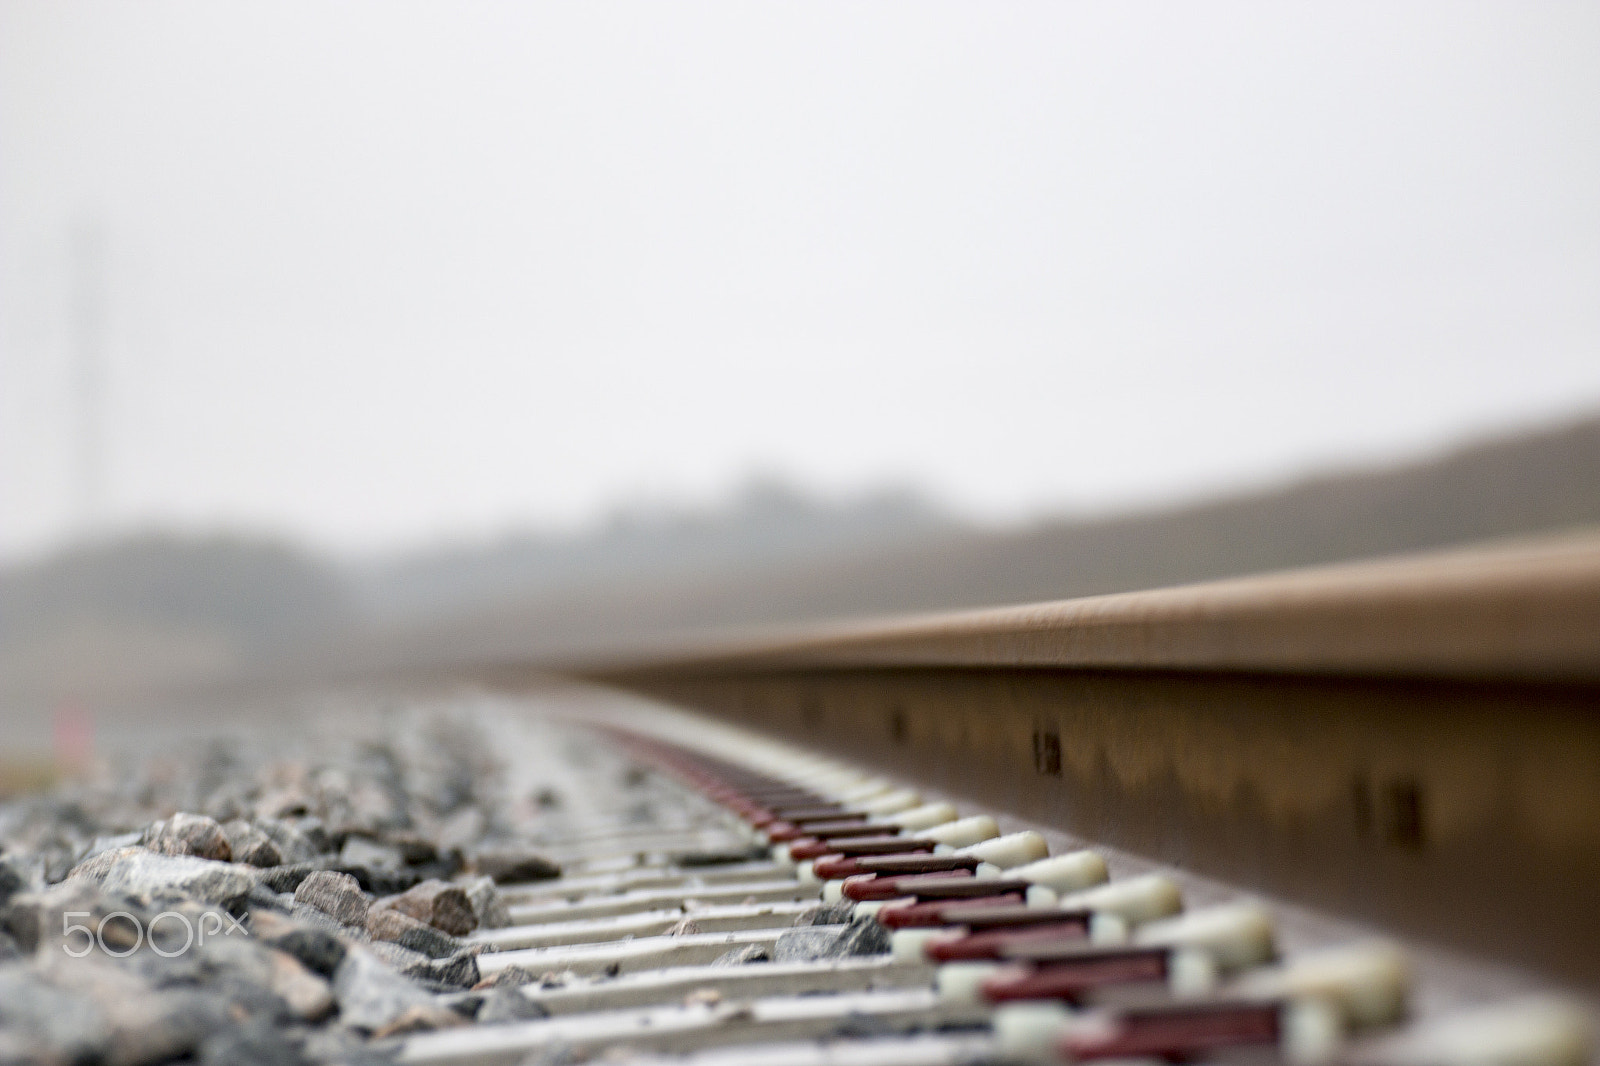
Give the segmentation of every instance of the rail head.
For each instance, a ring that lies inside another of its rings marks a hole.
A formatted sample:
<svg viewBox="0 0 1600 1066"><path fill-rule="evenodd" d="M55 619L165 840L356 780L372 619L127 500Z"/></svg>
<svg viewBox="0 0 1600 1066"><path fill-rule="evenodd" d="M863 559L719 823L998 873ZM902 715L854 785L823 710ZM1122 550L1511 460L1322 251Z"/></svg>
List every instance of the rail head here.
<svg viewBox="0 0 1600 1066"><path fill-rule="evenodd" d="M854 622L613 661L578 671L599 678L647 675L745 674L772 671L921 667L1181 670L1600 683L1600 531L1223 580L1178 587L1017 606Z"/></svg>

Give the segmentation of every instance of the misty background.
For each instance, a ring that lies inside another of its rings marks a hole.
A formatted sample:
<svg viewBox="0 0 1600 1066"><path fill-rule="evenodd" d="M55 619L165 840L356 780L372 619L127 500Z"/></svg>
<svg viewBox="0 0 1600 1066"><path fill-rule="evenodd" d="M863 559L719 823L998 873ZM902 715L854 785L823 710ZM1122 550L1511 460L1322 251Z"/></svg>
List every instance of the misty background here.
<svg viewBox="0 0 1600 1066"><path fill-rule="evenodd" d="M1600 11L1594 4L954 4L68 3L0 0L0 703L36 716L64 700L515 656L568 662L758 625L1088 594L1600 523Z"/></svg>
<svg viewBox="0 0 1600 1066"><path fill-rule="evenodd" d="M431 668L509 662L579 665L758 630L847 617L1066 598L1511 537L1600 529L1600 419L1599 415L1548 429L1484 441L1405 463L1325 474L1279 487L1183 505L1090 519L1053 518L1002 529L980 527L907 490L824 501L772 480L749 482L718 508L622 512L586 531L564 534L522 532L487 541L390 556L341 559L261 536L149 533L88 543L0 571L0 699L31 703L290 680L347 681Z"/></svg>

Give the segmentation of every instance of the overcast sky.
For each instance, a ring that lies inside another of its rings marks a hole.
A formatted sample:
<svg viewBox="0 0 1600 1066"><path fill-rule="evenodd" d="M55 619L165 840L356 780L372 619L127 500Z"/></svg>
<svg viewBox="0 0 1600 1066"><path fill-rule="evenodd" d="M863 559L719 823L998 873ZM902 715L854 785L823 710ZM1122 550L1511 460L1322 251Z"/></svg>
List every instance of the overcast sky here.
<svg viewBox="0 0 1600 1066"><path fill-rule="evenodd" d="M908 4L72 3L0 3L0 554L36 550L71 531L79 519L71 234L86 225L105 235L107 522L277 529L338 550L388 548L526 523L571 527L626 499L709 501L758 469L831 494L910 482L977 516L998 520L1175 498L1418 449L1600 405L1600 4L1495 4Z"/></svg>

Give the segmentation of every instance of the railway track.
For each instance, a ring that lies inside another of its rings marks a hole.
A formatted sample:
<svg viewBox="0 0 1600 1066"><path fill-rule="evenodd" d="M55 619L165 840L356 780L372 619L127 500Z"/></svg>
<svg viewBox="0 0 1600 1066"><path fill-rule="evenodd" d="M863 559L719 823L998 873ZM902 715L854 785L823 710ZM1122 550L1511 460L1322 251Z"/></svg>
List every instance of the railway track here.
<svg viewBox="0 0 1600 1066"><path fill-rule="evenodd" d="M640 823L638 795L571 784L590 803L532 831L564 869L561 878L509 890L510 926L478 932L483 974L514 973L539 1019L412 1035L399 1055L411 1063L567 1062L607 1056L686 1063L930 1063L1105 1060L1387 1064L1584 1063L1592 1056L1600 924L1592 919L1600 857L1600 545L1573 540L1063 604L870 626L588 671L608 687L561 688L538 697L544 729L582 737L587 768L547 762L540 772L614 781L648 767L651 818ZM475 672L498 684L527 681L516 663Z"/></svg>
<svg viewBox="0 0 1600 1066"><path fill-rule="evenodd" d="M0 1063L563 1064L608 1061L706 1066L921 1066L1088 1061L1380 1066L1578 1066L1593 1059L1600 1002L1600 716L1600 540L1573 539L1056 604L867 625L609 664L560 681L517 662L452 673L433 704L415 676L376 692L318 693L297 723L281 704L250 734L197 751L154 737L155 757L0 805Z"/></svg>

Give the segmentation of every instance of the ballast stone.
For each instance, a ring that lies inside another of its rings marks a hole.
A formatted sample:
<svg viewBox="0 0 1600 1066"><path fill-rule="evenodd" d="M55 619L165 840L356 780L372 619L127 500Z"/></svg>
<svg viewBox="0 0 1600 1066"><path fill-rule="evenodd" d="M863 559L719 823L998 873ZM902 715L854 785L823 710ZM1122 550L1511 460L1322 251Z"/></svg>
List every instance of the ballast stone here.
<svg viewBox="0 0 1600 1066"><path fill-rule="evenodd" d="M325 977L331 977L346 953L345 944L336 936L326 930L311 928L295 928L272 938L268 942L274 947L292 956L310 971Z"/></svg>
<svg viewBox="0 0 1600 1066"><path fill-rule="evenodd" d="M246 1027L230 1028L209 1038L202 1043L198 1059L201 1066L299 1066L306 1066L310 1061L300 1051L296 1044L281 1032L267 1025L258 1024Z"/></svg>
<svg viewBox="0 0 1600 1066"><path fill-rule="evenodd" d="M295 902L315 908L343 925L364 926L371 903L362 891L356 878L348 874L323 870L310 873L295 889Z"/></svg>
<svg viewBox="0 0 1600 1066"><path fill-rule="evenodd" d="M878 955L890 952L891 931L876 920L874 916L862 916L852 920L830 947L826 957L835 958Z"/></svg>
<svg viewBox="0 0 1600 1066"><path fill-rule="evenodd" d="M204 815L180 812L168 819L154 823L146 829L141 842L151 850L159 854L171 856L187 855L222 862L232 862L235 858L231 844L221 825L214 819Z"/></svg>
<svg viewBox="0 0 1600 1066"><path fill-rule="evenodd" d="M513 987L498 987L487 990L474 1018L479 1025L490 1025L521 1021L536 1020L549 1017L549 1011L542 1005L530 999Z"/></svg>
<svg viewBox="0 0 1600 1066"><path fill-rule="evenodd" d="M780 935L772 951L772 960L779 963L813 961L827 957L827 953L840 936L839 927L814 926L789 929Z"/></svg>
<svg viewBox="0 0 1600 1066"><path fill-rule="evenodd" d="M890 931L870 916L854 919L846 926L799 926L788 930L779 937L772 954L775 962L811 961L883 954L890 950Z"/></svg>
<svg viewBox="0 0 1600 1066"><path fill-rule="evenodd" d="M429 960L425 969L409 972L410 976L421 978L457 989L470 989L479 983L481 976L478 966L476 949L465 948L445 958Z"/></svg>
<svg viewBox="0 0 1600 1066"><path fill-rule="evenodd" d="M307 817L292 821L273 818L259 818L252 824L271 840L282 856L282 861L289 864L309 862L332 849L319 819Z"/></svg>
<svg viewBox="0 0 1600 1066"><path fill-rule="evenodd" d="M478 921L467 893L460 887L435 879L425 880L402 893L380 900L376 907L398 912L454 937L464 936L477 929Z"/></svg>
<svg viewBox="0 0 1600 1066"><path fill-rule="evenodd" d="M508 910L496 887L494 880L486 876L479 876L460 885L466 894L480 929L505 928L512 924Z"/></svg>
<svg viewBox="0 0 1600 1066"><path fill-rule="evenodd" d="M496 848L478 852L473 859L474 869L478 874L492 878L497 884L519 884L553 879L562 875L560 866L534 851L524 849Z"/></svg>
<svg viewBox="0 0 1600 1066"><path fill-rule="evenodd" d="M332 988L339 1005L341 1022L351 1027L376 1031L398 1018L410 1008L431 1005L432 999L429 993L412 981L391 970L363 947L351 947L334 972Z"/></svg>
<svg viewBox="0 0 1600 1066"><path fill-rule="evenodd" d="M339 864L344 867L365 872L368 876L380 879L392 879L399 876L405 864L403 856L398 847L377 842L363 837L351 836L346 841L338 856Z"/></svg>
<svg viewBox="0 0 1600 1066"><path fill-rule="evenodd" d="M243 819L236 819L223 824L222 829L232 850L234 861L251 865L260 868L274 868L285 862L281 850L265 832Z"/></svg>
<svg viewBox="0 0 1600 1066"><path fill-rule="evenodd" d="M366 923L367 932L376 940L391 942L421 953L435 959L449 956L459 950L462 945L456 938L395 908L386 906L374 906L369 911Z"/></svg>
<svg viewBox="0 0 1600 1066"><path fill-rule="evenodd" d="M42 982L26 967L20 964L0 965L0 1030L17 1038L19 1060L89 1061L102 1055L110 1040L110 1030L102 1013L88 1001Z"/></svg>
<svg viewBox="0 0 1600 1066"><path fill-rule="evenodd" d="M87 880L99 885L105 893L128 895L146 901L179 897L210 903L223 904L248 895L257 881L249 869L234 864L186 855L161 855L138 845L102 853L72 869L68 875L68 880Z"/></svg>
<svg viewBox="0 0 1600 1066"><path fill-rule="evenodd" d="M258 876L259 883L277 893L292 893L306 877L315 872L327 868L327 862L320 860L307 861L280 865L262 871Z"/></svg>

